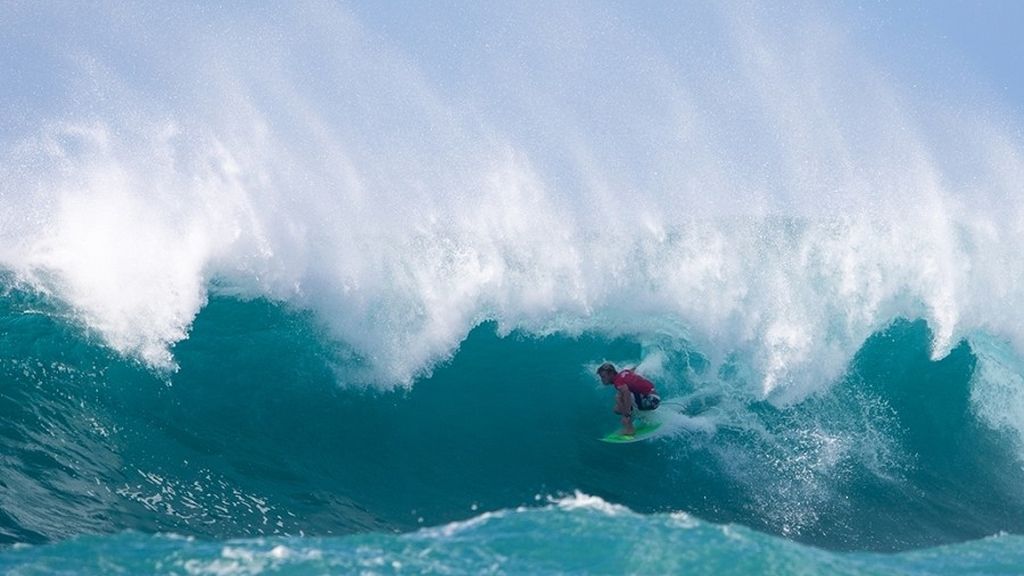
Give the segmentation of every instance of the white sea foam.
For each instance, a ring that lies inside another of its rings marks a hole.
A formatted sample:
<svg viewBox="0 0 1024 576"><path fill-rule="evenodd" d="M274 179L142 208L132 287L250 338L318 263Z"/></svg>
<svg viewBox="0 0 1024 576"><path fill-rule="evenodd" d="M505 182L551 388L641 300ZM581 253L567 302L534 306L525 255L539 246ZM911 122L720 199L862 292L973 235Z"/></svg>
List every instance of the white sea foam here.
<svg viewBox="0 0 1024 576"><path fill-rule="evenodd" d="M28 24L52 18L65 34L36 38L54 49L54 81L62 87L0 142L0 265L72 305L82 322L118 350L158 366L174 366L169 347L186 336L212 285L245 296L264 296L314 310L335 335L368 360L377 383L408 383L453 352L475 323L495 319L502 330L667 334L697 342L716 364L737 353L747 360L756 393L782 403L832 382L867 336L898 315L926 318L934 332L933 355L943 357L962 335L982 326L1024 350L1022 295L1024 212L1018 193L1024 164L1018 144L982 100L933 102L931 95L903 88L893 73L859 52L839 17L799 10L784 17L750 7L679 16L679 34L669 39L620 22L603 7L552 18L509 8L515 32L484 20L456 55L436 46L421 53L337 5L305 4L274 13L130 8L43 15L44 7L17 9ZM84 30L105 30L106 46Z"/></svg>
<svg viewBox="0 0 1024 576"><path fill-rule="evenodd" d="M586 494L577 489L572 496L566 496L558 498L549 498L549 502L554 505L563 510L593 510L610 516L614 516L632 512L627 507L606 501L599 497Z"/></svg>

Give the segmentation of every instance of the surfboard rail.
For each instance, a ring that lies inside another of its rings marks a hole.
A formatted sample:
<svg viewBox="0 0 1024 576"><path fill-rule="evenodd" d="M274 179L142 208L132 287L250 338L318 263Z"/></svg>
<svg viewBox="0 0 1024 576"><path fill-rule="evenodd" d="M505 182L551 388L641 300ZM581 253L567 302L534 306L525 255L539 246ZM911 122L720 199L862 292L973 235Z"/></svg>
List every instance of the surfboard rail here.
<svg viewBox="0 0 1024 576"><path fill-rule="evenodd" d="M640 422L636 422L634 434L628 435L622 434L620 430L616 430L600 438L601 441L611 443L632 443L650 438L657 430L661 426L661 422L655 421L644 421Z"/></svg>

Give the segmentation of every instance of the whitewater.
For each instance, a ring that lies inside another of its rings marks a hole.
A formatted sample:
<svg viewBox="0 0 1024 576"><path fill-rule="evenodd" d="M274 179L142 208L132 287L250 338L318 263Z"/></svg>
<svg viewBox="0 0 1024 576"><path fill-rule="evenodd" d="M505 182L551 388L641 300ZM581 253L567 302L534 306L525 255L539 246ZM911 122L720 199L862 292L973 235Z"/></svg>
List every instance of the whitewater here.
<svg viewBox="0 0 1024 576"><path fill-rule="evenodd" d="M617 4L382 6L321 1L284 5L4 5L0 17L0 568L10 573L674 573L1015 573L1024 563L1024 255L1020 114L952 49L914 38L851 6L770 8L751 4L635 7ZM666 398L664 434L648 442L612 447L596 440L617 425L611 395L593 372L604 361L638 368Z"/></svg>

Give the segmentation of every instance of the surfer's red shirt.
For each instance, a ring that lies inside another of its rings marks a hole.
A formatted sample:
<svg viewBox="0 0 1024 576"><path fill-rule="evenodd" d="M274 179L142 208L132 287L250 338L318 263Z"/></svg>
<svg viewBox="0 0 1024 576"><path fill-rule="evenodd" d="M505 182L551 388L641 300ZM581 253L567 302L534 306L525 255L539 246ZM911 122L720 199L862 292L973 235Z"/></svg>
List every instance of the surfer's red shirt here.
<svg viewBox="0 0 1024 576"><path fill-rule="evenodd" d="M617 388L621 388L623 386L627 386L630 392L645 395L653 393L655 389L653 384L646 379L636 374L631 370L623 370L617 374L613 381L613 385Z"/></svg>

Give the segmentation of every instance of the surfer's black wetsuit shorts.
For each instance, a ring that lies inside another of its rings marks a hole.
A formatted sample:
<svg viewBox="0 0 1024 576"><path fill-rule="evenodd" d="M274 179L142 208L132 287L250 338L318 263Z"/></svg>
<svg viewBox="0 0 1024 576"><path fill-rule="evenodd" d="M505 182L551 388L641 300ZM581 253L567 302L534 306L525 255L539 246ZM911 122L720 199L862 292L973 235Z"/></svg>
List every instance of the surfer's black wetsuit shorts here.
<svg viewBox="0 0 1024 576"><path fill-rule="evenodd" d="M655 410L660 404L660 397L655 393L644 395L634 392L634 405L641 411L648 411Z"/></svg>

